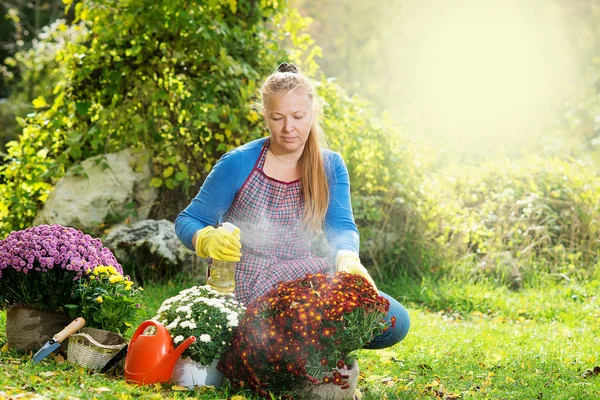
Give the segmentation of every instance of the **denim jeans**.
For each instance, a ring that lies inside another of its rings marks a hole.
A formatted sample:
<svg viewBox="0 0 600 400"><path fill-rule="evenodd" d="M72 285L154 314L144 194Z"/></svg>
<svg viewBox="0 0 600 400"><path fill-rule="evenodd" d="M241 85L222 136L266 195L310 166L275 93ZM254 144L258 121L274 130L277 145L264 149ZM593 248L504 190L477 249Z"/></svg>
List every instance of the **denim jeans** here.
<svg viewBox="0 0 600 400"><path fill-rule="evenodd" d="M408 332L410 327L410 319L408 314L404 307L396 300L383 292L379 291L379 294L390 301L390 307L387 315L385 319L389 326L391 326L391 318L396 317L395 325L382 334L374 338L368 345L364 346L365 349L380 349L390 347L404 339Z"/></svg>

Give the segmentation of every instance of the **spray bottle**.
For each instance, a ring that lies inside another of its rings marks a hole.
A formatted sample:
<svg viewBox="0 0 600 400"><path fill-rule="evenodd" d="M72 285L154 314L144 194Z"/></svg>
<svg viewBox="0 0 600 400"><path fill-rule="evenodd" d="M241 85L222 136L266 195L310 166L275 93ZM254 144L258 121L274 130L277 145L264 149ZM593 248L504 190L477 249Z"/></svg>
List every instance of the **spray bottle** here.
<svg viewBox="0 0 600 400"><path fill-rule="evenodd" d="M212 288L222 293L232 293L235 289L235 270L236 262L230 261L225 261L213 259L212 264L207 282ZM221 226L232 234L236 228L236 226L228 222L224 222Z"/></svg>

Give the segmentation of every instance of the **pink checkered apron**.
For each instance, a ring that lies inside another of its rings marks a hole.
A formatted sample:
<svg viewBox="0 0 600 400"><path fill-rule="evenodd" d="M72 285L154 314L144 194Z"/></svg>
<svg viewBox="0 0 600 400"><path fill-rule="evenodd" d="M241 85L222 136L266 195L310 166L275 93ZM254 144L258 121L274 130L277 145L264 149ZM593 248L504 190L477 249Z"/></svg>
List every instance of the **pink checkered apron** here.
<svg viewBox="0 0 600 400"><path fill-rule="evenodd" d="M292 280L302 277L309 273L321 272L332 268L332 262L324 258L319 258L311 253L311 245L314 233L303 228L301 223L304 209L304 200L299 181L287 182L278 181L265 175L263 168L269 143L268 138L251 173L237 194L225 218L228 221L239 227L241 231L242 255L240 262L236 266L236 298L246 305L276 286L279 282Z"/></svg>

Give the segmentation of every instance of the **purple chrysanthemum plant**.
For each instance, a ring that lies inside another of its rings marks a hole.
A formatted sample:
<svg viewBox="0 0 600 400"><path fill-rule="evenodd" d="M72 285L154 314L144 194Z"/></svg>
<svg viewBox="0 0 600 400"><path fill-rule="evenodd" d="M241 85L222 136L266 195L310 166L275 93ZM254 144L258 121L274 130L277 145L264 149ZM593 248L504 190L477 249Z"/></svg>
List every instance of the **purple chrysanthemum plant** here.
<svg viewBox="0 0 600 400"><path fill-rule="evenodd" d="M68 303L72 292L77 282L86 272L100 265L112 265L122 274L122 268L111 251L102 245L101 241L76 229L57 225L41 225L13 232L0 242L0 308L16 305L29 305L45 309L58 310Z"/></svg>

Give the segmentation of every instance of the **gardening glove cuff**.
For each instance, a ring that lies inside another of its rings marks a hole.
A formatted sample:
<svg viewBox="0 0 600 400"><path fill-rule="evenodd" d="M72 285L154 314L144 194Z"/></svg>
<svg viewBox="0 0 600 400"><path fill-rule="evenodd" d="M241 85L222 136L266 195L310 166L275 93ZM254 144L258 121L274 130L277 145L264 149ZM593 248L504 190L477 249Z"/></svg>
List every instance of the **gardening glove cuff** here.
<svg viewBox="0 0 600 400"><path fill-rule="evenodd" d="M358 256L355 252L348 250L339 250L336 255L336 268L337 272L345 272L351 274L357 274L363 277L372 285L375 290L377 290L375 283L364 266L362 265Z"/></svg>
<svg viewBox="0 0 600 400"><path fill-rule="evenodd" d="M216 260L226 261L239 262L241 257L241 252L240 231L237 227L232 233L222 226L216 229L212 226L208 226L196 232L196 242L195 249L198 256L205 258L210 257Z"/></svg>

